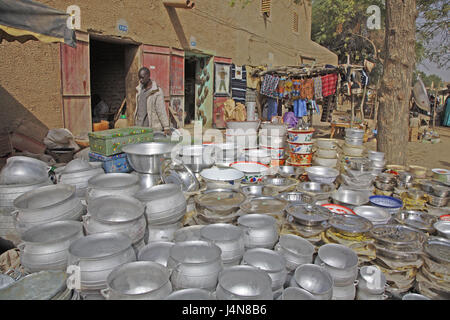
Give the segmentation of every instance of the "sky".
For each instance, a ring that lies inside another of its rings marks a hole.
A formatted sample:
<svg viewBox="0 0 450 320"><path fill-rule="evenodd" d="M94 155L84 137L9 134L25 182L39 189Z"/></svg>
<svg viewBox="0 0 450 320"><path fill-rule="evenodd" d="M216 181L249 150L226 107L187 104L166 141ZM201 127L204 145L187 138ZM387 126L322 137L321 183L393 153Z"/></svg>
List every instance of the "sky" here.
<svg viewBox="0 0 450 320"><path fill-rule="evenodd" d="M434 64L428 61L425 61L425 62L418 66L418 69L428 75L435 74L439 76L442 80L446 82L450 82L450 70L445 70L444 68L440 68Z"/></svg>

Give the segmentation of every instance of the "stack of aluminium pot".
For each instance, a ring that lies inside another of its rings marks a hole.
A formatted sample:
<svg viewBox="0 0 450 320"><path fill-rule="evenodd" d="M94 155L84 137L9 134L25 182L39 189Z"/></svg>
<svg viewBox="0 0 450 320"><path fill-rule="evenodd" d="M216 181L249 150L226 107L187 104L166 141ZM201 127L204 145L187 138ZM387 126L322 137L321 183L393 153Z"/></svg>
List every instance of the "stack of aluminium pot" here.
<svg viewBox="0 0 450 320"><path fill-rule="evenodd" d="M14 200L26 193L40 187L46 186L51 184L47 171L46 164L41 161L32 158L24 157L12 157L7 160L7 164L0 172L0 236L17 244L20 236L17 232L14 223L14 218L12 214L14 210ZM28 175L30 169L38 172L42 172L42 176L32 175ZM38 167L38 171L31 168Z"/></svg>
<svg viewBox="0 0 450 320"><path fill-rule="evenodd" d="M386 277L377 266L369 265L371 266L364 266L360 268L359 273L357 287L356 300L385 300L389 297L385 293L386 287L387 289Z"/></svg>
<svg viewBox="0 0 450 320"><path fill-rule="evenodd" d="M261 129L259 133L259 146L261 150L266 150L270 153L272 161L272 166L280 166L284 165L285 161L286 151L285 153L286 143L286 139L287 129L286 125L282 124L276 124L269 122L265 122L261 124Z"/></svg>
<svg viewBox="0 0 450 320"><path fill-rule="evenodd" d="M180 186L173 184L164 184L141 190L133 196L145 205L145 215L147 222L147 231L145 237L145 242L148 243L158 241L173 241L175 231L182 227L182 223L181 222L186 213L187 203Z"/></svg>
<svg viewBox="0 0 450 320"><path fill-rule="evenodd" d="M371 263L378 267L385 275L389 286L386 290L395 297L408 291L415 285L416 275L423 263L422 254L422 247L425 240L425 235L416 229L401 225L391 224L373 226L370 234L374 240L377 258Z"/></svg>
<svg viewBox="0 0 450 320"><path fill-rule="evenodd" d="M417 284L416 289L422 294L434 300L450 300L450 242L447 238L429 237L425 242L423 247L424 251L423 259L424 263L422 267L416 275L416 280Z"/></svg>
<svg viewBox="0 0 450 320"><path fill-rule="evenodd" d="M301 237L307 240L313 245L318 246L322 240L322 234L328 227L327 221L331 218L332 212L324 207L311 204L291 204L286 210L287 217L286 219L287 223L283 227L283 233L293 234Z"/></svg>
<svg viewBox="0 0 450 320"><path fill-rule="evenodd" d="M89 162L81 159L75 159L70 162L64 167L63 171L59 174L57 179L58 183L72 185L76 187L76 196L84 200L86 196L86 191L88 184L89 179L97 175L104 173L103 167L92 167Z"/></svg>
<svg viewBox="0 0 450 320"><path fill-rule="evenodd" d="M340 148L337 142L337 140L333 139L326 139L320 138L322 139L316 139L316 145L317 149L314 156L314 165L327 167L336 168L338 164L338 149Z"/></svg>
<svg viewBox="0 0 450 320"><path fill-rule="evenodd" d="M353 250L343 245L335 244L328 244L320 247L318 251L318 254L315 260L315 264L324 267L331 275L333 279L333 293L332 300L354 300L356 295L356 289L358 273L358 256Z"/></svg>
<svg viewBox="0 0 450 320"><path fill-rule="evenodd" d="M386 196L392 196L394 189L396 186L396 176L392 174L388 173L382 173L377 176L375 180L376 194Z"/></svg>
<svg viewBox="0 0 450 320"><path fill-rule="evenodd" d="M85 214L85 208L82 204L80 199L76 195L76 191L75 187L69 185L59 184L57 185L45 186L26 193L14 200L14 206L16 210L13 215L15 220L16 230L22 236L26 231L32 227L57 221L69 220L80 221L81 216Z"/></svg>
<svg viewBox="0 0 450 320"><path fill-rule="evenodd" d="M141 202L134 198L127 196L116 196L104 196L91 200L87 208L88 213L83 218L84 229L87 235L106 232L119 232L125 234L131 239L133 247L137 253L145 244L144 237L146 230L146 219L144 215L145 207Z"/></svg>
<svg viewBox="0 0 450 320"><path fill-rule="evenodd" d="M88 180L88 186L86 190L86 202L89 203L93 199L103 196L122 195L134 196L140 189L140 181L138 176L132 174L124 173L108 173L106 174L100 174L93 177Z"/></svg>
<svg viewBox="0 0 450 320"><path fill-rule="evenodd" d="M378 174L382 173L386 165L385 154L381 152L372 151L368 151L368 157L371 162L372 167L372 171L374 174Z"/></svg>

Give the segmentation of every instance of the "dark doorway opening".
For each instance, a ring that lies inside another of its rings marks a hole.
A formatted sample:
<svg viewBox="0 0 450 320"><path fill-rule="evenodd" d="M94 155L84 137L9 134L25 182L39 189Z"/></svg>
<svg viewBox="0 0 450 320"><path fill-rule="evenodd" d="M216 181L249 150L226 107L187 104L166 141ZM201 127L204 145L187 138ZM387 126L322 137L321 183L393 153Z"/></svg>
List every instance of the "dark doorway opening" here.
<svg viewBox="0 0 450 320"><path fill-rule="evenodd" d="M197 58L192 56L186 58L185 63L185 113L186 115L185 120L185 124L190 124L195 118L195 101L196 93L195 95L196 74L196 70Z"/></svg>

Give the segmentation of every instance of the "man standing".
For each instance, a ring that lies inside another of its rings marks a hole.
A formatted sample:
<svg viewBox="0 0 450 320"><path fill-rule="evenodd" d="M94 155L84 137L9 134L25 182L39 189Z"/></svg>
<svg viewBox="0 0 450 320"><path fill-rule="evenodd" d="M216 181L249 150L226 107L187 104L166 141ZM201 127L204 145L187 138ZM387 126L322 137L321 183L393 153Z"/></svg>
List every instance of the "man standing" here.
<svg viewBox="0 0 450 320"><path fill-rule="evenodd" d="M150 79L150 70L145 67L140 69L138 74L140 83L137 88L137 94L136 99L137 105L134 117L135 123L136 126L149 127L155 130L162 131L166 134L170 134L170 125L164 101L164 95L162 89L157 86L156 82Z"/></svg>

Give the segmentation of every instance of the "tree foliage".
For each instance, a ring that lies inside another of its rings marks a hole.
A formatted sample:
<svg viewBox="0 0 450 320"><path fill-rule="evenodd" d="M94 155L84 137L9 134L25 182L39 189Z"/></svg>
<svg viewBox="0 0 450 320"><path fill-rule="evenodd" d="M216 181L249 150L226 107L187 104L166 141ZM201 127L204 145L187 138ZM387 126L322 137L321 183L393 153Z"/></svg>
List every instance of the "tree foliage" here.
<svg viewBox="0 0 450 320"><path fill-rule="evenodd" d="M436 88L440 88L444 86L444 82L439 76L434 74L428 75L427 76L424 72L417 70L414 73L413 79L413 83L415 83L417 79L418 75L423 82L426 88L431 88L433 83L435 89Z"/></svg>

